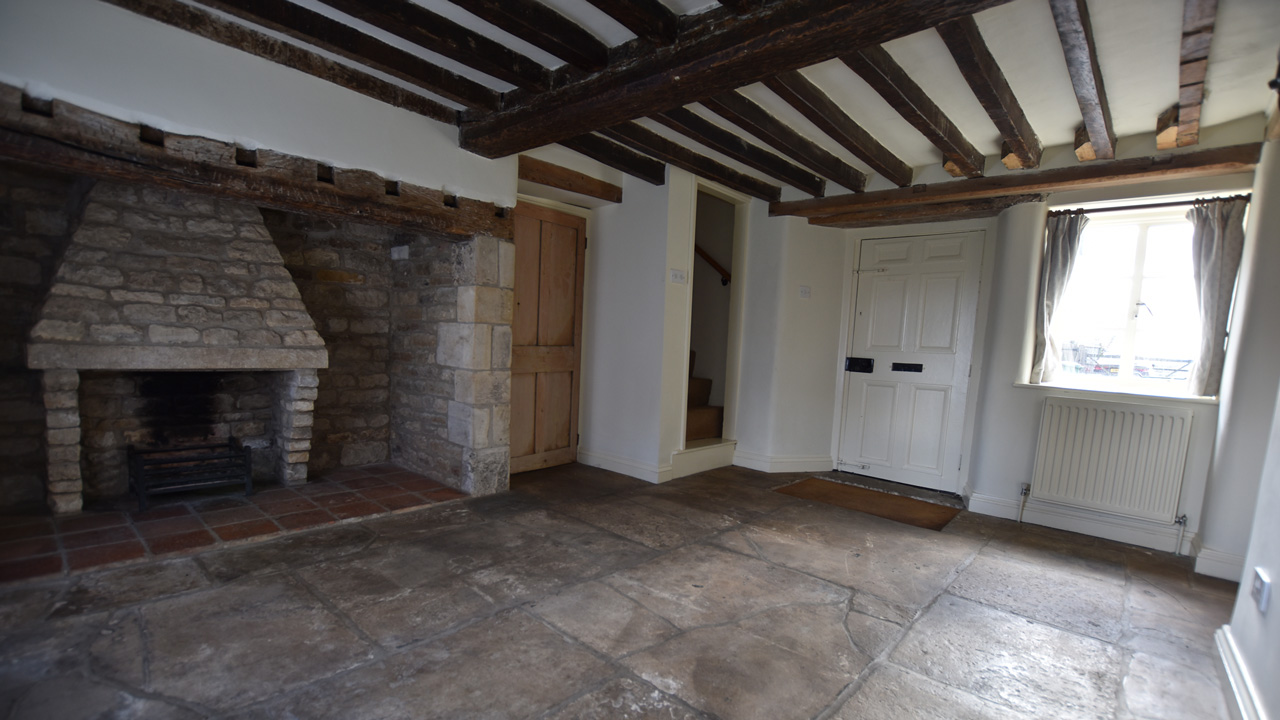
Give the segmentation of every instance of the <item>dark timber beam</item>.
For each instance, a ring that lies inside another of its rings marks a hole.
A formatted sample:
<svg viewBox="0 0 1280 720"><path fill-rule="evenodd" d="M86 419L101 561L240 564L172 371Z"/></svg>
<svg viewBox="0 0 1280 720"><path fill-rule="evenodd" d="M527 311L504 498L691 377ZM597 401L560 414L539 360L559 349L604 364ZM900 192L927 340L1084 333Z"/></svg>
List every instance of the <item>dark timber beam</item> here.
<svg viewBox="0 0 1280 720"><path fill-rule="evenodd" d="M665 183L665 164L598 135L589 134L573 138L563 139L559 144L603 164L659 187Z"/></svg>
<svg viewBox="0 0 1280 720"><path fill-rule="evenodd" d="M1008 169L1028 169L1039 167L1042 147L1036 134L984 40L974 18L968 16L938 25L937 30L947 46L963 76L1007 143L1010 152L1002 153L1002 162Z"/></svg>
<svg viewBox="0 0 1280 720"><path fill-rule="evenodd" d="M719 4L728 8L736 14L744 14L760 8L762 4L762 0L719 0Z"/></svg>
<svg viewBox="0 0 1280 720"><path fill-rule="evenodd" d="M633 32L638 36L658 46L666 46L675 42L678 31L678 17L658 0L587 0L593 5Z"/></svg>
<svg viewBox="0 0 1280 720"><path fill-rule="evenodd" d="M1071 79L1081 112L1090 147L1082 152L1078 144L1077 156L1083 159L1114 159L1115 136L1085 0L1050 0L1050 4Z"/></svg>
<svg viewBox="0 0 1280 720"><path fill-rule="evenodd" d="M386 103L450 124L457 124L457 112L453 109L369 74L205 11L173 0L103 0L108 3L148 18L176 27L199 36L319 78Z"/></svg>
<svg viewBox="0 0 1280 720"><path fill-rule="evenodd" d="M565 167L522 154L518 159L518 179L580 194L614 203L620 203L622 199L622 188L618 186Z"/></svg>
<svg viewBox="0 0 1280 720"><path fill-rule="evenodd" d="M870 85L902 116L942 152L948 173L976 178L983 174L985 162L983 155L967 141L940 109L891 57L884 49L878 46L870 46L842 56L841 60Z"/></svg>
<svg viewBox="0 0 1280 720"><path fill-rule="evenodd" d="M497 110L501 103L501 96L485 86L432 64L413 54L387 44L348 25L284 0L198 0L200 4L225 12L354 61L431 91L469 107Z"/></svg>
<svg viewBox="0 0 1280 720"><path fill-rule="evenodd" d="M875 170L895 184L902 186L911 185L913 169L878 142L851 118L832 100L815 85L797 71L791 71L763 81L767 87L812 122L825 133Z"/></svg>
<svg viewBox="0 0 1280 720"><path fill-rule="evenodd" d="M1179 95L1176 146L1181 147L1197 144L1199 137L1201 107L1204 96L1204 85L1209 57L1209 52L1216 21L1218 0L1185 0L1179 70Z"/></svg>
<svg viewBox="0 0 1280 720"><path fill-rule="evenodd" d="M616 140L703 178L715 181L737 191L771 202L777 201L780 196L781 188L742 173L712 159L692 151L653 132L636 123L632 122L605 129L602 133Z"/></svg>
<svg viewBox="0 0 1280 720"><path fill-rule="evenodd" d="M536 0L450 0L454 4L580 69L593 72L603 69L608 63L608 47L591 33L575 22Z"/></svg>
<svg viewBox="0 0 1280 720"><path fill-rule="evenodd" d="M319 0L327 5L382 30L516 86L538 90L547 90L551 84L551 73L542 65L509 49L504 45L445 18L410 0Z"/></svg>
<svg viewBox="0 0 1280 720"><path fill-rule="evenodd" d="M448 198L439 190L391 180L370 171L334 167L315 160L264 149L248 152L232 143L202 137L143 132L143 127L56 100L50 102L48 115L23 109L22 90L0 83L0 158L84 176L170 188L199 194L235 199L257 205L334 219L364 222L449 235L459 241L480 233L510 239L513 224L504 207L462 197Z"/></svg>
<svg viewBox="0 0 1280 720"><path fill-rule="evenodd" d="M792 160L857 193L865 187L866 175L803 136L768 113L763 108L736 91L701 100L704 106L772 146Z"/></svg>
<svg viewBox="0 0 1280 720"><path fill-rule="evenodd" d="M1005 3L1010 0L907 0L851 3L840 0L776 0L758 11L740 16L727 15L718 22L696 28L673 44L613 65L589 77L528 98L500 113L472 114L463 121L460 140L464 148L488 157L501 157L636 118L655 114L765 79L779 73L817 63L859 47L881 43L929 28L939 23ZM611 7L619 3L595 0Z"/></svg>
<svg viewBox="0 0 1280 720"><path fill-rule="evenodd" d="M676 108L665 113L653 116L653 120L681 133L692 139L765 174L789 184L814 196L822 196L825 191L825 180L786 160L748 142L734 133L720 127L685 108Z"/></svg>
<svg viewBox="0 0 1280 720"><path fill-rule="evenodd" d="M1166 155L1117 160L1045 170L917 186L867 193L776 203L770 206L770 215L824 216L865 209L960 201L1014 195L1037 194L1089 187L1114 187L1160 179L1204 177L1251 171L1256 167L1261 150L1260 142L1233 146Z"/></svg>
<svg viewBox="0 0 1280 720"><path fill-rule="evenodd" d="M992 217L1014 205L1043 200L1044 195L1031 194L938 203L852 211L835 215L814 217L809 220L810 224L847 229L893 226L906 224Z"/></svg>

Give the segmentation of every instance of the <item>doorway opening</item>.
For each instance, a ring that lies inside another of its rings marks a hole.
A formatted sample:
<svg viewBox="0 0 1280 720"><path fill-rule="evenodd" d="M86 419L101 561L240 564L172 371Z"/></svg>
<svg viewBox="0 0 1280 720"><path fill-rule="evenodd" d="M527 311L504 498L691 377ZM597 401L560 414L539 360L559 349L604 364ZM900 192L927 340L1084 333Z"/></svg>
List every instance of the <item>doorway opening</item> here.
<svg viewBox="0 0 1280 720"><path fill-rule="evenodd" d="M685 447L690 448L719 442L723 437L728 376L732 294L732 276L736 206L701 190L697 193L694 240L695 256L692 267L692 292L690 326L690 353L685 432Z"/></svg>

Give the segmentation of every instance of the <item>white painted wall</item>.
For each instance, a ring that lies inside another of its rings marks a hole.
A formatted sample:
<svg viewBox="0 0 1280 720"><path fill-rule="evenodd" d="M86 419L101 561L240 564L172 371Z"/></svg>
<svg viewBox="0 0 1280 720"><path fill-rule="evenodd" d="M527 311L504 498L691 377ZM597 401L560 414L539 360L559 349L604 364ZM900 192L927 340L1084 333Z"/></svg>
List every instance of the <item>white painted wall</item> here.
<svg viewBox="0 0 1280 720"><path fill-rule="evenodd" d="M628 177L623 180L624 203L595 209L589 221L585 279L579 461L657 482L662 368L663 327L666 299L669 189Z"/></svg>
<svg viewBox="0 0 1280 720"><path fill-rule="evenodd" d="M515 157L492 161L458 149L455 127L394 107L283 66L201 38L97 0L0 0L0 81L26 89L31 95L62 100L128 121L145 123L174 133L193 134L312 158L342 167L366 169L397 179L511 207L516 193Z"/></svg>
<svg viewBox="0 0 1280 720"><path fill-rule="evenodd" d="M1280 533L1276 529L1276 518L1280 516L1280 398L1272 398L1274 410L1252 525L1252 532L1244 565L1245 573L1229 627L1229 636L1233 641L1237 661L1243 668L1254 695L1253 700L1266 713L1263 717L1280 717L1280 685L1273 680L1280 677L1280 606ZM1254 567L1263 568L1274 584L1267 614L1261 613L1250 595L1250 580Z"/></svg>
<svg viewBox="0 0 1280 720"><path fill-rule="evenodd" d="M695 255L692 267L692 309L690 331L690 348L696 355L691 375L712 380L710 405L724 407L730 305L732 288L722 284L720 274L703 259ZM727 202L703 192L698 192L695 228L695 243L725 268L732 268L735 207Z"/></svg>
<svg viewBox="0 0 1280 720"><path fill-rule="evenodd" d="M1217 447L1209 477L1210 489L1205 505L1205 527L1196 571L1238 580L1251 530L1252 502L1257 495L1270 429L1274 397L1280 384L1280 325L1276 313L1280 306L1280 225L1280 141L1265 143L1262 160L1256 172L1240 276L1221 393L1221 422L1217 436Z"/></svg>

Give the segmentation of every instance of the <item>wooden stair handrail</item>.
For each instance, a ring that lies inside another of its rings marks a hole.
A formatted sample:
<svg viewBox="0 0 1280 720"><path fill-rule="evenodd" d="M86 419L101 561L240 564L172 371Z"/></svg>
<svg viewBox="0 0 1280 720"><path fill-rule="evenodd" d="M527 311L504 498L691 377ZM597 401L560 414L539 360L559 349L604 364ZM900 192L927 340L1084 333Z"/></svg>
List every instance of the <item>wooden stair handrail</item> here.
<svg viewBox="0 0 1280 720"><path fill-rule="evenodd" d="M704 249L695 243L695 251L697 255L706 261L715 270L720 274L722 285L728 285L731 280L731 274L721 265Z"/></svg>

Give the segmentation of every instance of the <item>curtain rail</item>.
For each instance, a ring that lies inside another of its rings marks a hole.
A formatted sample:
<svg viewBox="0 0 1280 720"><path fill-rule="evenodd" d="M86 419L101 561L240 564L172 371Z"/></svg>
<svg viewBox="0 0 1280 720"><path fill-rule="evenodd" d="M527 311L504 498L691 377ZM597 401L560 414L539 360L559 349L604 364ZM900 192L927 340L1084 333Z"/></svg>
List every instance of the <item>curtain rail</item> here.
<svg viewBox="0 0 1280 720"><path fill-rule="evenodd" d="M1198 202L1203 202L1215 200L1229 200L1242 199L1247 202L1251 200L1251 193L1241 195L1217 197L1160 203L1142 204L1096 208L1074 208L1054 210L1049 214L1076 212L1082 212L1087 215L1101 213L1125 211L1132 211L1173 207L1190 206Z"/></svg>

